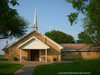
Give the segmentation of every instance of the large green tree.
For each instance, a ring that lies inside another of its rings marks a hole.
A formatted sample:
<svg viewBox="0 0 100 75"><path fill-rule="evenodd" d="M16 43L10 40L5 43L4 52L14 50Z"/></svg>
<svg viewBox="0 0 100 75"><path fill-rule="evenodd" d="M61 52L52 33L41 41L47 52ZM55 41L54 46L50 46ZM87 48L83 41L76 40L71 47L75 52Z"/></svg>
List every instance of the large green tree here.
<svg viewBox="0 0 100 75"><path fill-rule="evenodd" d="M55 30L51 30L53 31L47 32L46 31L45 35L56 42L61 44L62 43L75 43L74 38L72 36L60 31Z"/></svg>
<svg viewBox="0 0 100 75"><path fill-rule="evenodd" d="M13 8L14 6L19 5L17 1L15 0L0 0L0 39L3 39L11 37L19 37L25 34L28 23L25 19L20 16L19 15L16 9Z"/></svg>
<svg viewBox="0 0 100 75"><path fill-rule="evenodd" d="M79 40L78 38L77 43L84 43L91 44L92 42L90 37L83 31L84 32L79 33L78 36Z"/></svg>
<svg viewBox="0 0 100 75"><path fill-rule="evenodd" d="M71 3L73 8L77 10L77 12L72 13L69 15L68 16L70 23L73 24L77 19L79 13L80 13L84 14L83 25L85 33L89 36L94 44L100 45L100 0L65 0L69 3Z"/></svg>

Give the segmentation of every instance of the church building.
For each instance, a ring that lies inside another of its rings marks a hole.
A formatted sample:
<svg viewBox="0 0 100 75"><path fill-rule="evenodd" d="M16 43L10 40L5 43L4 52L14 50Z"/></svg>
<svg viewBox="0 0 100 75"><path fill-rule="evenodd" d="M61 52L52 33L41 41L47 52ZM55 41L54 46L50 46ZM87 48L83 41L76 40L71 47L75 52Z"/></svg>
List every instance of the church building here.
<svg viewBox="0 0 100 75"><path fill-rule="evenodd" d="M28 61L38 61L43 62L54 61L58 61L70 59L100 59L100 46L96 47L92 47L88 44L76 44L78 43L74 44L59 44L52 40L46 36L41 34L41 33L38 32L37 19L37 13L35 8L34 18L34 22L33 31L19 39L19 40L10 45L5 46L3 50L4 50L5 54L3 55L10 60L16 60L21 62Z"/></svg>
<svg viewBox="0 0 100 75"><path fill-rule="evenodd" d="M33 31L25 36L19 39L19 40L12 44L5 47L4 49L5 53L5 57L6 57L11 60L19 60L20 62L25 61L46 61L44 62L51 61L61 61L61 49L63 49L63 47L52 40L46 36L41 34L41 33L38 32L37 19L37 13L35 8L34 18L34 22Z"/></svg>

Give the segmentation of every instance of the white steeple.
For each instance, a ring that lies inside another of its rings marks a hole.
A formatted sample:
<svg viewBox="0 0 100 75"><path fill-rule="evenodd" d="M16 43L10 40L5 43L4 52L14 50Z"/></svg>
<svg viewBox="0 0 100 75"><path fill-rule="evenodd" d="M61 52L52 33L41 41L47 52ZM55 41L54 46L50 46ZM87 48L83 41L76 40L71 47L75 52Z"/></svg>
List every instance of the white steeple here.
<svg viewBox="0 0 100 75"><path fill-rule="evenodd" d="M35 7L34 18L34 24L33 29L34 31L38 31L37 22L37 12Z"/></svg>

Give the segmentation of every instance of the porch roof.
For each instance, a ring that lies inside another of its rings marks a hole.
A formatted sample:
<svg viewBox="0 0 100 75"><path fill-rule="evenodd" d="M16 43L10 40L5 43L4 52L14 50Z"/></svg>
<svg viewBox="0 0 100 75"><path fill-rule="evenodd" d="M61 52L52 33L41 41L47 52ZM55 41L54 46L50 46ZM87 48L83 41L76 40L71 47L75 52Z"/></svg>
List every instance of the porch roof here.
<svg viewBox="0 0 100 75"><path fill-rule="evenodd" d="M50 47L44 43L40 41L40 40L35 37L33 37L31 38L20 45L19 44L18 48L23 49L49 49Z"/></svg>

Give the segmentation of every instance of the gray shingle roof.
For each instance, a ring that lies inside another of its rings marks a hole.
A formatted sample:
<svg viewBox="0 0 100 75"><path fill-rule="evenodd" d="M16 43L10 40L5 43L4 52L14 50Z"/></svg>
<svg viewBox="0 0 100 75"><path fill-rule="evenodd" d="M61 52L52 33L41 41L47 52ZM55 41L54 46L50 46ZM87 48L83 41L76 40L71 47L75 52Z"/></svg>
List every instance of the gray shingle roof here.
<svg viewBox="0 0 100 75"><path fill-rule="evenodd" d="M100 46L98 47L90 47L90 45L88 44L59 44L64 47L62 51L95 51L100 50Z"/></svg>

